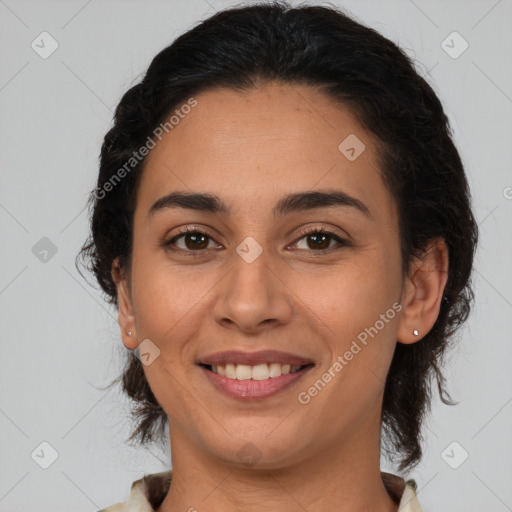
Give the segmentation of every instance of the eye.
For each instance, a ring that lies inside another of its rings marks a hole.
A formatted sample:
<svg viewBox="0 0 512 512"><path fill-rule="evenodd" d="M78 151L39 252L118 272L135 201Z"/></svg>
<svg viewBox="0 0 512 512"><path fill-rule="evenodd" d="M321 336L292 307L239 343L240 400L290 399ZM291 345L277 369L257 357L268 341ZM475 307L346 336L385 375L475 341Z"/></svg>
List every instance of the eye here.
<svg viewBox="0 0 512 512"><path fill-rule="evenodd" d="M188 226L181 229L180 234L173 237L163 243L163 247L175 253L196 256L200 256L204 254L204 250L209 249L209 243L214 241L207 232L197 227L192 227ZM301 249L320 255L333 252L332 241L337 242L338 246L334 250L351 245L347 241L336 234L322 227L310 227L301 231L301 238L296 241L293 245L298 245L300 241L304 239L313 241L312 246ZM180 247L177 243L182 241L184 246Z"/></svg>
<svg viewBox="0 0 512 512"><path fill-rule="evenodd" d="M297 244L305 238L307 247L303 250L310 250L319 255L332 252L330 242L334 241L338 243L338 247L335 247L334 251L341 247L351 245L347 241L336 234L322 227L312 227L304 229L301 233L303 236L294 243ZM312 246L307 242L312 241Z"/></svg>
<svg viewBox="0 0 512 512"><path fill-rule="evenodd" d="M212 241L211 237L203 230L197 227L190 227L188 226L181 230L181 234L178 235L163 243L164 247L169 249L176 253L185 254L195 256L200 256L203 249L207 249L209 241ZM182 239L185 246L184 248L172 248L176 243Z"/></svg>

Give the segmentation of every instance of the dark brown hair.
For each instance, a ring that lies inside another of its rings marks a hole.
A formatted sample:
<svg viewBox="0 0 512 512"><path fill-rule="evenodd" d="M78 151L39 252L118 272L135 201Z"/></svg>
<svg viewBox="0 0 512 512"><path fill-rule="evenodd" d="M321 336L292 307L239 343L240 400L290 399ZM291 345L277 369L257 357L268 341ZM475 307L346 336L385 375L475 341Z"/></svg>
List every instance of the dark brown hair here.
<svg viewBox="0 0 512 512"><path fill-rule="evenodd" d="M431 87L415 69L412 61L398 46L375 31L355 21L336 7L304 6L292 7L285 2L270 2L220 11L182 35L154 58L142 80L125 93L115 111L114 123L103 140L97 186L91 193L88 204L91 209L91 234L78 255L96 278L110 303L118 305L111 269L114 258L119 258L122 268L129 272L132 243L132 223L138 186L145 160L133 161L133 167L119 179L120 171L146 141L155 140L155 130L175 108L195 94L214 88L249 89L265 82L276 81L320 87L330 97L349 106L361 124L376 135L381 147L381 165L383 176L398 206L403 271L407 272L412 257L421 253L432 239L442 236L449 250L449 274L437 322L421 341L411 344L397 344L385 385L382 414L383 447L390 460L399 462L400 471L415 466L421 459L421 426L426 413L430 410L432 385L435 379L442 402L453 405L440 368L445 353L456 331L467 319L473 298L470 276L478 235L477 226L471 210L469 189L462 162L453 141L450 125L439 100ZM122 380L123 391L133 400L132 416L138 423L129 439L144 444L164 436L167 417L151 391L139 359L130 352L123 372L112 384Z"/></svg>

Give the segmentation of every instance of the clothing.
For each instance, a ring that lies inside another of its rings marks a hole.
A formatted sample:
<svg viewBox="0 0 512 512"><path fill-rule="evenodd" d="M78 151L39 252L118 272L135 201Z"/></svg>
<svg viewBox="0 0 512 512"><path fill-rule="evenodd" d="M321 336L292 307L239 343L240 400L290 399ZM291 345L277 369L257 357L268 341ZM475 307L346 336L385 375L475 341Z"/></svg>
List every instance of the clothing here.
<svg viewBox="0 0 512 512"><path fill-rule="evenodd" d="M125 502L112 505L99 511L100 512L154 512L162 503L170 487L172 476L172 470L147 475L132 483L129 499ZM391 473L381 472L383 482L388 492L396 503L399 504L398 512L422 512L422 510L416 496L416 483L412 478L406 481L402 478Z"/></svg>

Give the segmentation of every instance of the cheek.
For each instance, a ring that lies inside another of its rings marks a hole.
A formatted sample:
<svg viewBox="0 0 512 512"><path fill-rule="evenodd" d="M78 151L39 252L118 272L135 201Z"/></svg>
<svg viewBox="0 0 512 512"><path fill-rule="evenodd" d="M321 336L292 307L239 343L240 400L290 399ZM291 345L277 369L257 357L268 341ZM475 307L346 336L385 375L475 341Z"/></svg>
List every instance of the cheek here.
<svg viewBox="0 0 512 512"><path fill-rule="evenodd" d="M161 249L152 247L151 250L144 247L134 249L132 269L132 277L134 302L137 319L141 327L147 328L151 326L151 330L161 331L163 328L170 329L185 316L204 295L204 288L198 275L193 266L181 267L172 264Z"/></svg>
<svg viewBox="0 0 512 512"><path fill-rule="evenodd" d="M324 396L325 400L333 401L343 407L367 407L381 393L392 357L396 342L397 320L401 305L397 303L400 287L400 265L390 254L374 249L364 252L329 274L328 279L318 277L301 281L304 286L300 292L301 296L309 298L306 302L309 310L315 313L320 337L330 354L330 361L326 361L323 370L330 371L337 377L326 375L326 379L332 379L333 384Z"/></svg>
<svg viewBox="0 0 512 512"><path fill-rule="evenodd" d="M388 263L386 258L367 258L364 265L354 264L334 273L323 283L328 285L327 293L318 280L309 282L309 308L319 320L319 334L330 355L330 360L322 365L323 374L319 379L326 383L325 390L318 393L317 406L324 410L325 418L324 424L342 428L347 420L339 411L351 416L354 422L372 408L382 393L396 343L397 322L400 305L396 301L399 296L398 265ZM308 386L317 386L317 375L314 381L308 382ZM317 287L312 288L314 281Z"/></svg>
<svg viewBox="0 0 512 512"><path fill-rule="evenodd" d="M367 327L378 319L380 314L385 313L399 296L399 262L394 261L392 256L373 247L352 255L338 265L314 269L308 273L303 272L300 278L293 274L292 288L301 303L305 305L336 334L350 333L354 335L354 329Z"/></svg>

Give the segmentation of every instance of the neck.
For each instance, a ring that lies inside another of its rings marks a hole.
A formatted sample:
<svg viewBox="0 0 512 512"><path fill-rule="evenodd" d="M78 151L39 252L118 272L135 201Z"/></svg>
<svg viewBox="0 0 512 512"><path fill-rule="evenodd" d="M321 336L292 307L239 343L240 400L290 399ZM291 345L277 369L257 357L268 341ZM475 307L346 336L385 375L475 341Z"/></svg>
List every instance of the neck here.
<svg viewBox="0 0 512 512"><path fill-rule="evenodd" d="M398 507L386 490L380 473L380 423L377 428L365 429L362 425L335 449L331 446L322 451L315 450L313 455L301 459L299 463L267 469L247 468L215 457L198 448L177 428L170 427L171 453L173 464L173 477L169 492L157 512L197 511L206 510L210 512L227 512L243 510L247 512L260 512L264 506L276 512L336 510L340 512L397 512Z"/></svg>

